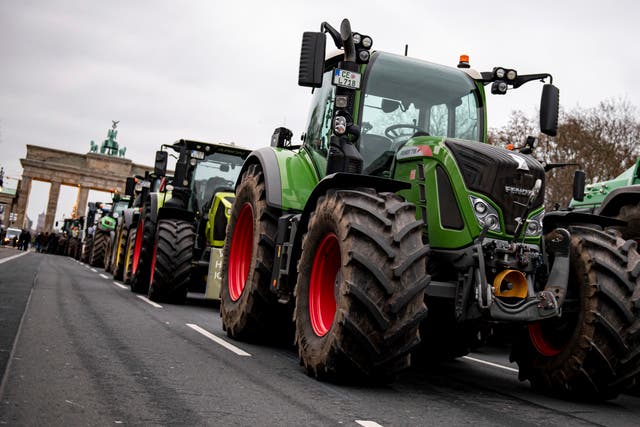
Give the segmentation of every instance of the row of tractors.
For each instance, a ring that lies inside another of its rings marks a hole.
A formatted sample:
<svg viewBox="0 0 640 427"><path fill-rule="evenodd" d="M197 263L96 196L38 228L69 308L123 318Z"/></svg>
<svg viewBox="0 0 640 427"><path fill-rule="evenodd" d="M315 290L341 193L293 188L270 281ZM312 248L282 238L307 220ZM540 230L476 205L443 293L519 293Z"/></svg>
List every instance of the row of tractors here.
<svg viewBox="0 0 640 427"><path fill-rule="evenodd" d="M346 19L338 30L323 22L319 32L303 33L298 84L314 89L308 121L301 145L292 143L292 131L277 127L268 147L250 151L231 145L181 140L156 152L154 172L131 180L127 194L107 207L96 208L100 219L91 222L92 232L84 241L81 259L108 271L154 301L181 303L191 291L219 300L223 328L232 339L265 342L293 340L307 375L336 382L361 378L384 382L410 365L464 356L477 341L478 333L488 326L501 327L512 346L511 360L519 365L519 378L546 392L576 398L609 399L640 383L640 261L636 236L626 233L625 209L619 200L608 209L584 208L584 174L577 173L573 184L575 208L544 212L545 172L554 165L541 165L530 148L516 152L487 144L486 92L499 96L530 82L543 82L540 106L540 132L553 137L557 131L559 92L550 74L521 74L505 66L478 73L464 55L456 68L372 50L372 37L352 31ZM177 159L174 173L166 175L169 150ZM337 50L326 53L327 33Z"/></svg>

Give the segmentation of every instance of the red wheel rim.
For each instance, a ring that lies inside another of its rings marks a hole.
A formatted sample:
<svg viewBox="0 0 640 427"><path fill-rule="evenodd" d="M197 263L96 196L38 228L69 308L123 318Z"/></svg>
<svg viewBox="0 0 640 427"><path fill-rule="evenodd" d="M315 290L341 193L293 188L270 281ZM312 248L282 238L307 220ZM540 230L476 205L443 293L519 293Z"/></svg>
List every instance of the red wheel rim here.
<svg viewBox="0 0 640 427"><path fill-rule="evenodd" d="M233 301L237 301L242 294L249 274L249 270L253 253L254 227L254 219L253 208L250 203L245 203L242 207L235 225L230 250L228 272L228 288L230 297Z"/></svg>
<svg viewBox="0 0 640 427"><path fill-rule="evenodd" d="M154 248L151 263L151 269L149 285L150 285L150 287L153 282L154 275L156 262L157 252L158 243L156 242L154 246Z"/></svg>
<svg viewBox="0 0 640 427"><path fill-rule="evenodd" d="M140 259L140 253L142 244L143 228L143 221L144 220L140 219L137 229L136 240L134 246L133 258L132 267L132 274L135 274L137 272L139 257Z"/></svg>
<svg viewBox="0 0 640 427"><path fill-rule="evenodd" d="M542 326L541 322L537 322L528 326L528 330L531 342L535 349L542 355L548 357L552 357L558 355L562 350L548 340L545 335L545 332Z"/></svg>
<svg viewBox="0 0 640 427"><path fill-rule="evenodd" d="M312 328L316 335L321 337L327 334L331 328L333 323L337 307L334 290L336 283L336 278L341 267L341 258L339 242L337 236L333 233L328 233L322 240L315 254L312 269L309 288L309 311Z"/></svg>

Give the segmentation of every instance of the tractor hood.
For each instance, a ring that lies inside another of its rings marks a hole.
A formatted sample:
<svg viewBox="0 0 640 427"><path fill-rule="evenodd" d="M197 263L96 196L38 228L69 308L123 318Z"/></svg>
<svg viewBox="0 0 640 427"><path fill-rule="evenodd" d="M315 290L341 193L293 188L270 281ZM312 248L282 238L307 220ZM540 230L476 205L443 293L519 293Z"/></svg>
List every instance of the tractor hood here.
<svg viewBox="0 0 640 427"><path fill-rule="evenodd" d="M544 200L544 183L545 175L543 166L532 157L490 145L451 139L446 139L445 144L446 148L450 151L458 165L465 184L469 190L485 195L495 202L502 211L504 216L506 232L512 235L516 227L516 218L521 216L531 194L532 189L537 179L541 179L543 186L532 204L534 209L542 205Z"/></svg>

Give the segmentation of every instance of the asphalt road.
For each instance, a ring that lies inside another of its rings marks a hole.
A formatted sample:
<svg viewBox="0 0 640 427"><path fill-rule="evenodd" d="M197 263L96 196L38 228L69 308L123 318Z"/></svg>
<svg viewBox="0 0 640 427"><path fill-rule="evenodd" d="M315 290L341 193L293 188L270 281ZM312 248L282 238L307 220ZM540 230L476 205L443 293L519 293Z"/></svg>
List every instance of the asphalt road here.
<svg viewBox="0 0 640 427"><path fill-rule="evenodd" d="M542 396L517 380L517 374L500 348L474 355L423 371L408 371L392 384L384 387L332 385L311 379L301 371L294 348L259 346L229 340L223 332L217 307L193 300L184 306L155 306L135 295L100 270L95 270L66 257L29 253L13 259L18 251L1 249L0 262L0 425L130 425L353 426L498 425L515 426L539 425L552 426L597 425L640 426L640 398L624 395L606 403L592 404L564 401Z"/></svg>

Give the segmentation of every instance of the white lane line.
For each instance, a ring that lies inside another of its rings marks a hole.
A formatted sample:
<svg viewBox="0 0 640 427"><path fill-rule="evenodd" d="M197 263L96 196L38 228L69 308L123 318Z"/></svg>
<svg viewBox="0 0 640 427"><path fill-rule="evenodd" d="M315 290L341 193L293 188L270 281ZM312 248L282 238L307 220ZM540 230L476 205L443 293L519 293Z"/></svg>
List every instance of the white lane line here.
<svg viewBox="0 0 640 427"><path fill-rule="evenodd" d="M99 276L105 279L109 279L109 277L107 275L103 274L99 274Z"/></svg>
<svg viewBox="0 0 640 427"><path fill-rule="evenodd" d="M468 356L463 356L463 358L474 362L498 368L512 372L519 373L518 369L513 368L494 363L479 359Z"/></svg>
<svg viewBox="0 0 640 427"><path fill-rule="evenodd" d="M355 420L356 423L364 427L383 427L383 426L373 421L363 420Z"/></svg>
<svg viewBox="0 0 640 427"><path fill-rule="evenodd" d="M128 287L115 281L113 281L113 283L114 285L119 287L123 289L128 289Z"/></svg>
<svg viewBox="0 0 640 427"><path fill-rule="evenodd" d="M22 253L5 258L1 259L0 260L0 264L4 263L9 261L20 257L25 255L30 252L25 252L23 251Z"/></svg>
<svg viewBox="0 0 640 427"><path fill-rule="evenodd" d="M97 273L97 270L93 268L90 268L91 271L95 273Z"/></svg>
<svg viewBox="0 0 640 427"><path fill-rule="evenodd" d="M212 334L208 331L202 328L195 324L185 324L189 327L218 344L227 349L240 356L250 357L252 355L245 351Z"/></svg>
<svg viewBox="0 0 640 427"><path fill-rule="evenodd" d="M144 296L140 295L137 295L138 298L151 305L154 307L158 308L162 308L162 306L150 300Z"/></svg>

